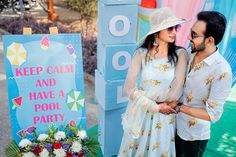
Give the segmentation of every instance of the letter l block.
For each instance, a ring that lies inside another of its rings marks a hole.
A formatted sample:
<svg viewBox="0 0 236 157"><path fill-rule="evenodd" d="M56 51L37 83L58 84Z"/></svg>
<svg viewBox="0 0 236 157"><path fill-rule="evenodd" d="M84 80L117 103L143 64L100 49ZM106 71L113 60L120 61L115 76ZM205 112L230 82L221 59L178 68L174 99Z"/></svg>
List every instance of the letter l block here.
<svg viewBox="0 0 236 157"><path fill-rule="evenodd" d="M103 110L103 108L99 105L98 104L99 116L99 131L100 133L99 140L104 157L110 157L118 154L123 134L123 128L121 124L121 117L123 113L124 113L126 108L122 108L114 110L108 111Z"/></svg>
<svg viewBox="0 0 236 157"><path fill-rule="evenodd" d="M107 110L112 110L124 107L126 107L128 100L128 99L124 94L123 92L124 80L109 81L105 81L100 71L96 69L95 74L95 93L98 103L102 106L104 110L109 111Z"/></svg>

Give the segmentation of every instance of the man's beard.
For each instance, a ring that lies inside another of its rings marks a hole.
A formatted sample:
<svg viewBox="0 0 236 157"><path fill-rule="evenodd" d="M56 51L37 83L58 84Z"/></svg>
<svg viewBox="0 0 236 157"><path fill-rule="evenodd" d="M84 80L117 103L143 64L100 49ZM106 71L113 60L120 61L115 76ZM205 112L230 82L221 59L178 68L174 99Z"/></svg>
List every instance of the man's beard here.
<svg viewBox="0 0 236 157"><path fill-rule="evenodd" d="M199 46L195 47L192 47L192 49L191 53L193 53L205 50L205 43L204 45L205 39ZM193 45L194 46L194 44L195 43L191 42Z"/></svg>

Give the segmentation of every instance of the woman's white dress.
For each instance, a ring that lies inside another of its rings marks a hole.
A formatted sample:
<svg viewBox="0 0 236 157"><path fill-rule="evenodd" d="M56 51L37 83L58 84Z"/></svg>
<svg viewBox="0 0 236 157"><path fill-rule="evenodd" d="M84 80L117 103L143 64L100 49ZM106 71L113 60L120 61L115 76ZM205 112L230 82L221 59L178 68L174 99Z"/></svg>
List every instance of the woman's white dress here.
<svg viewBox="0 0 236 157"><path fill-rule="evenodd" d="M153 58L147 63L145 63L145 56L148 50L144 49L139 49L136 55L140 55L139 56L141 63L140 71L135 70L132 72L129 71L128 75L134 75L134 73L138 73L141 76L139 85L136 84L136 88L140 91L144 91L147 93L141 93L138 97L134 98L136 100L130 100L129 104L130 103L134 106L139 106L140 112L144 112L144 117L141 123L140 131L136 131L136 135L132 136L132 131L126 131L129 129L125 129L118 157L175 157L175 114L171 114L167 115L157 112L158 113L151 113L147 107L142 108L142 103L153 104L157 101L164 100L164 99L159 97L164 96L166 97L167 91L170 90L172 84L175 77L175 65L170 63L167 58ZM176 95L175 98L177 100L180 95L181 88ZM139 112L137 107L134 112L135 113ZM137 74L135 76L131 76L131 78L136 77L137 81ZM144 98L145 99L139 100L141 99L140 95ZM152 93L151 96L147 92ZM133 123L137 120L133 119ZM130 90L131 93L135 91ZM136 66L133 62L133 66ZM129 116L133 116L130 113ZM125 85L128 86L133 86L131 85ZM125 117L128 119L130 117ZM138 62L135 63L138 64ZM123 119L124 122L124 116Z"/></svg>

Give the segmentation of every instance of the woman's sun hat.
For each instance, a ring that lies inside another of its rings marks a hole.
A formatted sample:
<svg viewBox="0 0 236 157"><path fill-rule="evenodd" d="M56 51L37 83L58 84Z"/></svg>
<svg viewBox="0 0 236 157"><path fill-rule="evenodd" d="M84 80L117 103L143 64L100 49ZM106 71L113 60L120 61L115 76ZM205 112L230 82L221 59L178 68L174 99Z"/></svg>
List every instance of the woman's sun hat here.
<svg viewBox="0 0 236 157"><path fill-rule="evenodd" d="M159 8L154 11L153 12L150 16L150 20L149 18L150 24L150 31L145 35L141 41L141 42L145 40L147 36L160 31L176 25L181 24L185 22L186 22L186 20L181 18L178 18L174 15L173 10L167 7L161 7L163 8Z"/></svg>

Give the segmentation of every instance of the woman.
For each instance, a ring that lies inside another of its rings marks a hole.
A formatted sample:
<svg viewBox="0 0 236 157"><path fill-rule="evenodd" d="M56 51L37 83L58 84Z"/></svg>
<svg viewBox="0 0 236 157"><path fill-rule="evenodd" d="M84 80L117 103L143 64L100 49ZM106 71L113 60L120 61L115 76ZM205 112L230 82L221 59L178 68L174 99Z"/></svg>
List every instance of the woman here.
<svg viewBox="0 0 236 157"><path fill-rule="evenodd" d="M125 113L122 118L122 124L124 129L124 133L118 157L175 157L175 145L174 141L175 137L175 114L171 113L176 113L174 109L181 94L184 82L187 60L186 51L182 48L175 46L176 33L179 29L181 23L185 22L185 19L180 19L175 17L171 9L167 8L162 8L156 10L151 16L150 20L151 30L145 37L143 44L141 46L136 52L132 60L127 76L124 89L125 93L129 98L129 102ZM140 81L137 77L140 76Z"/></svg>

